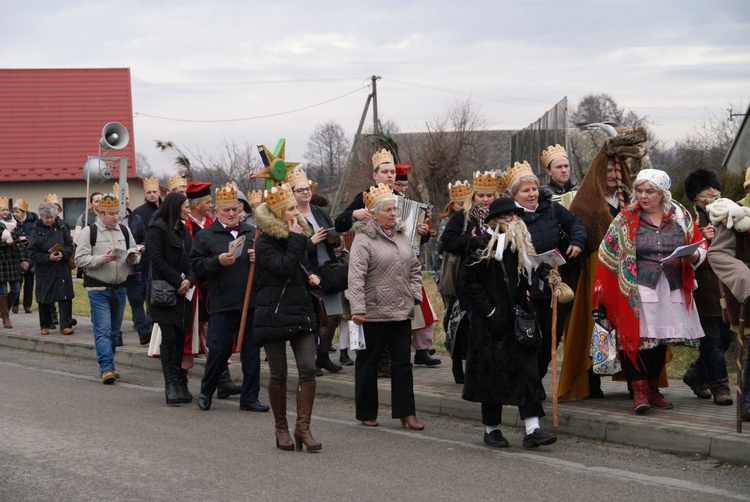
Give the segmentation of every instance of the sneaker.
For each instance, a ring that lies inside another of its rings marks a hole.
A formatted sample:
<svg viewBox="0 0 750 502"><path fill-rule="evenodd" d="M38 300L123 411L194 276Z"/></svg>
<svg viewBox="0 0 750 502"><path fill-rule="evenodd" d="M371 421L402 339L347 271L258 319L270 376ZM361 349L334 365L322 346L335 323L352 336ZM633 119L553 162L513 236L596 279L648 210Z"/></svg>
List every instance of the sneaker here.
<svg viewBox="0 0 750 502"><path fill-rule="evenodd" d="M485 432L484 437L484 443L489 446L499 448L509 447L509 443L507 439L503 436L500 430L494 430L489 433Z"/></svg>
<svg viewBox="0 0 750 502"><path fill-rule="evenodd" d="M102 383L106 385L110 385L114 383L116 379L116 378L115 374L113 370L109 370L102 372L101 377L102 375Z"/></svg>
<svg viewBox="0 0 750 502"><path fill-rule="evenodd" d="M551 445L557 441L557 436L553 433L545 432L538 428L530 434L526 434L523 439L522 446L527 449L536 448L542 445Z"/></svg>
<svg viewBox="0 0 750 502"><path fill-rule="evenodd" d="M720 389L714 394L713 398L716 405L732 405L733 403L730 390L728 389Z"/></svg>

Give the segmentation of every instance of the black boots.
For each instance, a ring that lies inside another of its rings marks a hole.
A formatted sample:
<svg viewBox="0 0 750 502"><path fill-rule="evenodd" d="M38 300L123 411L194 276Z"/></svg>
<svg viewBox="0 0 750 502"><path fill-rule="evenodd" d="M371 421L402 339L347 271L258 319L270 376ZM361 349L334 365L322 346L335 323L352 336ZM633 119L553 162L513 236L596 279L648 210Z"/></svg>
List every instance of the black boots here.
<svg viewBox="0 0 750 502"><path fill-rule="evenodd" d="M435 366L441 364L441 360L433 357L429 353L428 349L422 349L420 350L416 350L414 358L414 364L418 365Z"/></svg>
<svg viewBox="0 0 750 502"><path fill-rule="evenodd" d="M354 363L348 354L348 349L341 349L340 352L339 363L343 366L349 366L354 365Z"/></svg>
<svg viewBox="0 0 750 502"><path fill-rule="evenodd" d="M328 352L319 353L319 352L316 359L316 367L325 369L331 373L336 373L342 371L343 367L334 363L330 360L330 356Z"/></svg>
<svg viewBox="0 0 750 502"><path fill-rule="evenodd" d="M236 384L232 380L231 375L227 367L221 375L219 380L219 384L217 388L217 399L226 399L232 396L241 394L242 387Z"/></svg>
<svg viewBox="0 0 750 502"><path fill-rule="evenodd" d="M171 405L188 403L192 401L192 397L189 398L181 392L180 385L181 359L176 354L177 351L174 345L161 344L160 347L160 357L165 383L165 389L166 403Z"/></svg>
<svg viewBox="0 0 750 502"><path fill-rule="evenodd" d="M180 367L178 371L178 389L182 396L186 401L188 403L192 402L193 397L189 390L188 383L188 377L187 379L188 370L184 369Z"/></svg>

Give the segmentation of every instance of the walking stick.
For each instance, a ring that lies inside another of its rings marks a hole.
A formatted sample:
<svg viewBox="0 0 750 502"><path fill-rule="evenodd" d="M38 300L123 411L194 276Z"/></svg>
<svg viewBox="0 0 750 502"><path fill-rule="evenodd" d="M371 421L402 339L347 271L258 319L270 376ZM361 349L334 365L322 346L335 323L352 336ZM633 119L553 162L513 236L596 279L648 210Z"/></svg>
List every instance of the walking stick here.
<svg viewBox="0 0 750 502"><path fill-rule="evenodd" d="M742 360L744 345L745 313L745 309L748 299L740 305L738 337L737 338L736 363L737 365L737 396L736 419L736 429L737 433L742 433L742 410L743 406L742 399L742 381L743 369Z"/></svg>
<svg viewBox="0 0 750 502"><path fill-rule="evenodd" d="M249 302L251 293L255 267L255 259L250 264L249 272L247 280L244 299L237 344L237 352L241 351L247 319L247 315L249 310ZM255 251L256 245L260 232L258 228L256 227L252 250Z"/></svg>
<svg viewBox="0 0 750 502"><path fill-rule="evenodd" d="M558 265L556 262L553 269L558 279L552 284L552 307L551 330L551 352L552 374L552 393L553 415L553 427L557 429L558 425L557 373L556 354L556 331L558 307L558 300L557 295L559 279L558 269Z"/></svg>

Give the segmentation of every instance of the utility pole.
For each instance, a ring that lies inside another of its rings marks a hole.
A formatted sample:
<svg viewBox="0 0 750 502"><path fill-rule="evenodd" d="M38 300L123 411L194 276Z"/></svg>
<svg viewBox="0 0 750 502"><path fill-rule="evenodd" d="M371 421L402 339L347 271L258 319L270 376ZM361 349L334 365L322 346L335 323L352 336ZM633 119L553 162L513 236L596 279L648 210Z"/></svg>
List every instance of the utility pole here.
<svg viewBox="0 0 750 502"><path fill-rule="evenodd" d="M376 82L380 77L374 75L371 77L372 83L373 121L373 134L378 134L381 132L379 122L377 100L377 95Z"/></svg>

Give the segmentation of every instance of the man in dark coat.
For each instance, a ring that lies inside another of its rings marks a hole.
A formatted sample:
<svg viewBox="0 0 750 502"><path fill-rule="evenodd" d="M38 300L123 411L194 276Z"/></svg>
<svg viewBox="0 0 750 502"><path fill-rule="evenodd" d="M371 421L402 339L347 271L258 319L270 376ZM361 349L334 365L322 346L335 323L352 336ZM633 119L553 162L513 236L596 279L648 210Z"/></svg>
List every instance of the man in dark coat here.
<svg viewBox="0 0 750 502"><path fill-rule="evenodd" d="M198 408L205 411L210 409L213 394L217 389L221 375L227 367L227 361L232 351L233 341L241 322L245 289L251 263L254 259L253 241L254 237L254 228L239 221L237 190L235 183L229 183L216 190L215 213L217 220L196 235L190 255L191 266L199 280L204 281L208 284L207 308L209 313L209 322L207 336L208 355L200 393L197 399ZM243 382L240 400L240 410L267 412L270 408L258 400L260 384L260 355L253 336L252 319L248 313L240 354L243 374ZM229 251L229 244L240 237L245 238L238 256Z"/></svg>
<svg viewBox="0 0 750 502"><path fill-rule="evenodd" d="M148 177L143 179L144 197L144 203L132 211L139 216L146 227L150 224L152 218L158 209L162 201L160 195L159 180L155 177ZM139 265L141 273L140 279L141 279L142 296L145 301L149 278L150 258L148 252L147 238L145 241L146 247L142 255ZM148 337L150 341L150 333L153 323L149 316L148 305L146 311L146 318L149 328L149 333Z"/></svg>

